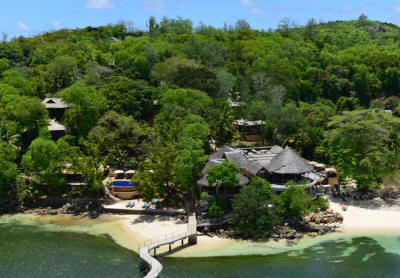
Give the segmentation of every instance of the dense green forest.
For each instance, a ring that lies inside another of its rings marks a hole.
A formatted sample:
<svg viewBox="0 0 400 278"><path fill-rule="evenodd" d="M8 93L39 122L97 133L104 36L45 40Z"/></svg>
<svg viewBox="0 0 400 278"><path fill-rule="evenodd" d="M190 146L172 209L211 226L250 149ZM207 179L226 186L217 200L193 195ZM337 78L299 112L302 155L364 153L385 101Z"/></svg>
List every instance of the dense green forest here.
<svg viewBox="0 0 400 278"><path fill-rule="evenodd" d="M265 145L288 143L305 157L339 166L340 175L354 177L362 188L377 188L384 178L400 166L400 119L396 118L400 110L400 28L394 25L362 19L343 22L316 23L313 19L305 26L296 26L284 19L274 31L253 30L245 20L238 20L235 26L216 28L201 24L195 27L190 20L165 18L159 22L150 17L148 30L137 30L124 23L47 33L31 38L18 37L0 44L0 195L21 200L34 198L42 194L73 194L82 195L99 194L104 167L138 169L137 178L142 192L147 196L173 196L177 194L190 197L197 177L211 150L210 143L219 146L238 142L239 135L233 124L235 119L264 120L260 130ZM61 97L70 105L61 122L70 128L68 134L55 142L51 140L47 127L50 116L41 101L48 96ZM65 189L64 170L82 173L89 186L72 193ZM230 106L228 101L240 103L239 110Z"/></svg>

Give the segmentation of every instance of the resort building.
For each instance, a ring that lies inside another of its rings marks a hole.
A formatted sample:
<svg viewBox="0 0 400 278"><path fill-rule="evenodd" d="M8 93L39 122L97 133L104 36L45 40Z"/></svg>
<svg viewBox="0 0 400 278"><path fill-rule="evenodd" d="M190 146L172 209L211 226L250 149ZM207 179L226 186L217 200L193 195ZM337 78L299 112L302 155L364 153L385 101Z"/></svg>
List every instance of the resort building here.
<svg viewBox="0 0 400 278"><path fill-rule="evenodd" d="M67 129L65 126L58 123L54 120L52 119L49 124L48 127L52 137L52 140L58 140L58 139L63 137L66 133Z"/></svg>
<svg viewBox="0 0 400 278"><path fill-rule="evenodd" d="M261 126L265 124L265 122L260 120L256 121L252 121L243 119L241 119L234 121L234 125L238 131L241 135L243 140L250 142L261 142L262 140L261 134L260 129L261 131Z"/></svg>
<svg viewBox="0 0 400 278"><path fill-rule="evenodd" d="M61 121L64 115L65 111L68 107L68 104L64 103L61 98L45 98L42 102L46 107L49 113L50 119L51 119L48 128L51 134L52 138L52 140L56 140L62 137L66 134L67 130L67 127L57 123L57 121Z"/></svg>
<svg viewBox="0 0 400 278"><path fill-rule="evenodd" d="M68 104L64 103L66 102L63 102L62 98L45 98L42 102L46 107L46 108L48 111L51 119L55 119L57 121L61 121L64 115L65 111L68 107Z"/></svg>
<svg viewBox="0 0 400 278"><path fill-rule="evenodd" d="M278 146L254 149L235 149L230 147L224 146L209 157L209 160L205 166L197 183L199 191L214 194L216 189L215 185L209 185L207 179L207 169L222 161L227 160L237 165L240 171L238 175L239 182L236 189L227 189L229 193L234 194L238 192L242 186L247 185L252 177L258 176L263 178L270 182L273 191L277 194L287 190L286 183L292 180L298 183L314 198L318 192L321 192L321 185L325 178L325 173L317 171L309 162L301 157L288 147L284 149Z"/></svg>

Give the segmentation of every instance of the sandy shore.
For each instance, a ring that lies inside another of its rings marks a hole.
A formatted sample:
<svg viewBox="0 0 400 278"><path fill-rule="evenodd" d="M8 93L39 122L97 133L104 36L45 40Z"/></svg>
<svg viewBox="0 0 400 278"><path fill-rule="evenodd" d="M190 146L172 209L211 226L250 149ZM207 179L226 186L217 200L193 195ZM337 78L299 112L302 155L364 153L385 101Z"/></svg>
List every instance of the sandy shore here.
<svg viewBox="0 0 400 278"><path fill-rule="evenodd" d="M198 234L198 244L193 246L181 248L179 242L173 245L174 253L168 254L168 246L158 249L158 254L164 254L173 257L199 257L222 256L255 255L265 255L304 249L324 241L350 238L356 236L378 235L387 233L393 235L400 235L400 207L389 207L366 202L362 203L363 207L358 204L347 204L347 211L342 211L340 203L331 201L331 208L341 213L344 217L344 233L333 233L313 238L306 237L293 246L288 246L284 240L277 242L270 240L261 242L224 239ZM23 215L4 216L0 218L0 222L20 222L24 224L40 225L45 229L55 231L62 231L83 232L95 235L101 235L106 234L110 236L120 245L137 252L140 245L147 241L164 237L173 233L183 233L186 229L186 223L177 217L161 216L127 215L104 215L94 220L80 216L42 216L21 214Z"/></svg>
<svg viewBox="0 0 400 278"><path fill-rule="evenodd" d="M314 238L306 237L298 242L295 246L287 246L285 241L276 242L271 240L260 242L223 239L199 234L198 239L198 244L189 248L185 248L173 253L171 257L189 257L245 255L262 254L262 255L306 248L320 242L332 239L345 238L356 236L383 234L400 234L400 207L386 205L381 201L374 201L352 202L346 204L348 210L343 212L341 203L330 200L331 208L340 213L344 216L343 233L334 233ZM187 225L176 218L147 216L125 216L123 222L128 229L144 238L150 239L160 237L166 234L185 231Z"/></svg>
<svg viewBox="0 0 400 278"><path fill-rule="evenodd" d="M367 201L351 202L347 204L336 202L331 200L330 205L333 210L339 212L344 216L344 220L343 224L345 233L355 233L360 232L364 233L387 232L400 232L400 206L390 206L379 200L373 201ZM346 204L347 210L343 212L341 206Z"/></svg>

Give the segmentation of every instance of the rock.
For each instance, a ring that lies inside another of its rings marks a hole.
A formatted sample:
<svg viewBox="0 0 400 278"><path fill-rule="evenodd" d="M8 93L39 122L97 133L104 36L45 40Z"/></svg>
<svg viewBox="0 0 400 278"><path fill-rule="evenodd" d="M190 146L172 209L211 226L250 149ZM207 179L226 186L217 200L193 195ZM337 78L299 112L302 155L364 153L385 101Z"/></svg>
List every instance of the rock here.
<svg viewBox="0 0 400 278"><path fill-rule="evenodd" d="M342 204L341 208L343 211L347 211L347 206L343 205Z"/></svg>
<svg viewBox="0 0 400 278"><path fill-rule="evenodd" d="M328 226L326 226L315 224L310 223L305 226L306 229L311 232L317 232L319 234L325 234L327 232L332 230L332 228Z"/></svg>
<svg viewBox="0 0 400 278"><path fill-rule="evenodd" d="M272 238L277 239L281 236L280 235L275 233L272 233L271 236Z"/></svg>
<svg viewBox="0 0 400 278"><path fill-rule="evenodd" d="M47 211L47 214L52 215L57 215L58 214L58 210L52 209L51 209Z"/></svg>
<svg viewBox="0 0 400 278"><path fill-rule="evenodd" d="M296 231L292 230L294 231L291 231L286 234L286 238L291 239L295 239L296 237Z"/></svg>
<svg viewBox="0 0 400 278"><path fill-rule="evenodd" d="M330 208L326 210L326 213L329 214L333 214L333 209Z"/></svg>
<svg viewBox="0 0 400 278"><path fill-rule="evenodd" d="M329 219L326 217L322 219L322 223L327 224L329 223Z"/></svg>
<svg viewBox="0 0 400 278"><path fill-rule="evenodd" d="M303 238L303 234L301 233L296 233L295 236L296 240L297 239Z"/></svg>
<svg viewBox="0 0 400 278"><path fill-rule="evenodd" d="M338 213L334 213L333 217L334 217L335 222L342 222L344 218L343 217L340 213L336 212Z"/></svg>
<svg viewBox="0 0 400 278"><path fill-rule="evenodd" d="M287 245L291 245L290 246L295 244L295 241L291 240L287 240Z"/></svg>
<svg viewBox="0 0 400 278"><path fill-rule="evenodd" d="M314 238L318 235L315 233L308 233L308 236L312 238Z"/></svg>

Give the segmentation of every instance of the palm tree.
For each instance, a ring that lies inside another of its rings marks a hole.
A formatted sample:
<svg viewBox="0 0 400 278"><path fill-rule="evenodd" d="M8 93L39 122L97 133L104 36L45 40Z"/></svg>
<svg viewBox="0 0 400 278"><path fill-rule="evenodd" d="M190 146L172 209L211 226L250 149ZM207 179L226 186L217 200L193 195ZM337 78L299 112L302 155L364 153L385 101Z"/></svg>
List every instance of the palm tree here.
<svg viewBox="0 0 400 278"><path fill-rule="evenodd" d="M0 142L5 142L17 148L16 144L17 144L19 136L21 135L17 134L13 134L7 126L6 123L1 123L0 126Z"/></svg>

